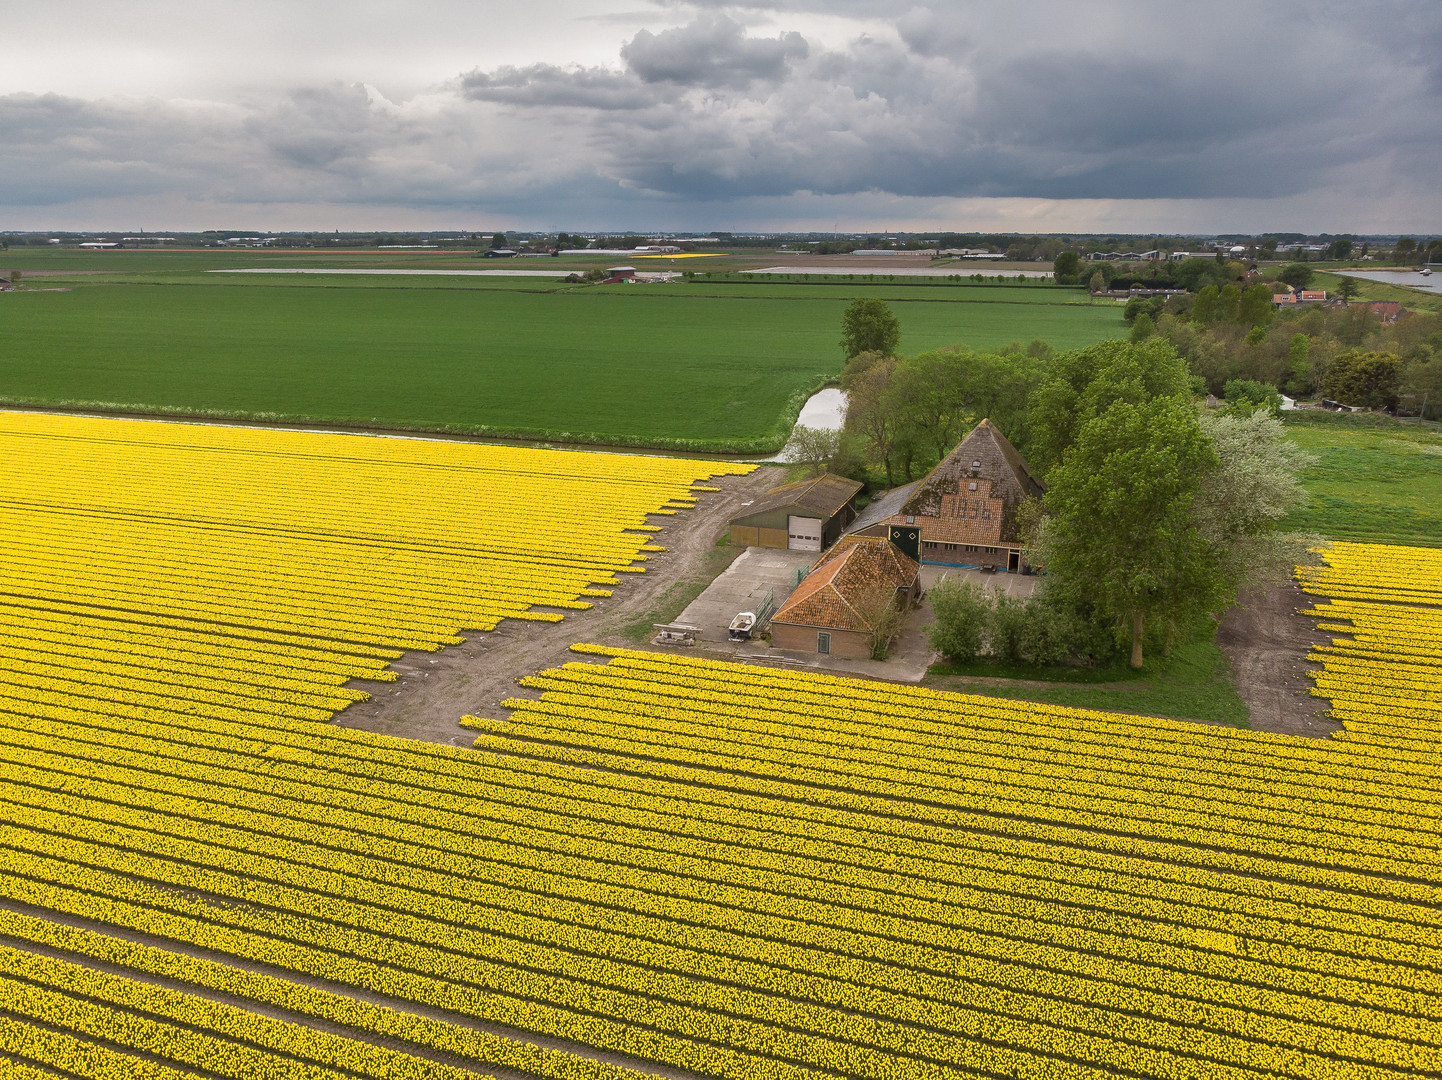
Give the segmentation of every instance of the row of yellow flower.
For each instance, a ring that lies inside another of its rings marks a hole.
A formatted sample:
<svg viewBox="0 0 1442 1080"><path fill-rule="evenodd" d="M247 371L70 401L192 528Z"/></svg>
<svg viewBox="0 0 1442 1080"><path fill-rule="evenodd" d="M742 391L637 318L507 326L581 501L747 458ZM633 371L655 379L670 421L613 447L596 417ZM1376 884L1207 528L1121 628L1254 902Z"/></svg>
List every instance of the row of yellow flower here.
<svg viewBox="0 0 1442 1080"><path fill-rule="evenodd" d="M551 723L569 732L576 705L600 711L612 719L598 729L617 731L636 725L664 735L670 746L706 747L721 742L760 760L805 757L819 767L846 770L862 765L873 778L883 769L901 770L903 782L951 790L958 782L985 791L999 782L1018 792L1040 785L1053 792L1077 785L1100 806L1110 800L1189 808L1206 814L1208 805L1219 802L1241 817L1255 817L1257 829L1270 834L1278 820L1318 834L1313 841L1328 845L1353 842L1317 820L1318 811L1349 821L1349 832L1365 838L1388 839L1396 823L1390 815L1404 813L1415 830L1417 818L1442 818L1442 807L1405 797L1381 805L1373 792L1349 806L1345 799L1316 800L1315 776L1270 775L1265 783L1228 763L1193 762L1140 740L1088 741L1066 738L1039 753L1029 745L1001 744L963 729L950 738L888 732L885 738L876 737L879 714L839 728L815 726L812 711L788 711L782 706L762 707L766 698L686 690L669 683L630 680L592 665L572 665L548 675L521 680L522 686L551 690L546 707L526 710L524 723L539 728ZM1105 757L1111 775L1099 786L1092 775ZM1417 843L1436 848L1442 838L1417 837Z"/></svg>
<svg viewBox="0 0 1442 1080"><path fill-rule="evenodd" d="M1378 545L1336 544L1324 553L1325 565L1300 569L1298 575L1306 592L1327 598L1306 613L1319 619L1319 629L1350 635L1313 648L1307 659L1321 664L1311 694L1328 700L1350 738L1370 747L1384 742L1406 747L1408 754L1430 757L1442 749L1442 655L1442 551ZM1435 795L1436 789L1429 776L1422 787Z"/></svg>
<svg viewBox="0 0 1442 1080"><path fill-rule="evenodd" d="M1270 827L1247 813L1226 813L1221 806L1192 806L1184 799L1157 806L1145 790L1136 790L1134 799L1112 798L1102 769L1075 772L1070 786L1051 783L1037 774L958 775L949 785L945 776L927 776L923 769L910 770L860 764L843 768L817 762L803 751L757 754L732 743L723 751L709 749L705 739L685 739L656 721L654 734L646 732L645 713L627 712L634 724L614 725L615 711L559 701L531 702L514 698L502 704L518 710L495 742L475 744L493 747L510 741L521 752L551 754L559 745L587 752L635 754L684 767L771 778L767 782L805 789L818 801L833 801L833 790L891 797L904 790L908 799L967 812L1093 829L1107 829L1121 814L1128 822L1128 832L1188 844L1200 844L1342 870L1400 875L1428 880L1442 878L1442 854L1430 836L1383 825L1379 835L1351 837L1319 828Z"/></svg>
<svg viewBox="0 0 1442 1080"><path fill-rule="evenodd" d="M985 965L967 964L969 978L1012 987L1014 994L914 971L894 970L849 958L869 946L860 930L845 933L839 943L832 934L828 944L845 950L839 954L818 954L746 935L765 931L769 938L782 923L747 910L754 897L739 891L728 912L713 907L727 898L714 890L705 904L669 908L692 924L705 919L709 909L721 913L734 932L685 932L688 949L714 949L720 957L749 955L763 967L727 962L724 967L727 978L789 993L821 999L847 991L842 981L832 988L830 979L867 984L956 1004L969 1000L995 1009L1000 998L1009 1012L1029 1012L1044 1004L1018 996L1049 982L1053 996L1065 987L1077 1003L1134 1012L1185 1013L1191 1022L1254 1040L1265 1030L1267 1040L1333 1053L1342 1043L1356 1046L1368 1041L1357 1029L1381 1029L1389 1038L1425 1036L1426 1028L1415 1028L1405 1036L1393 1018L1356 1010L1337 1009L1331 1023L1342 1025L1330 1032L1315 1025L1323 1019L1306 1003L1283 994L1247 992L1239 1010L1224 1006L1234 990L1226 980L1163 978L1171 992L1185 991L1191 1003L1145 991L1144 985L1158 981L1143 968L1137 989L1115 985L1119 973L1113 965L1093 964L1098 981L1061 975L1105 940L1069 942L1082 950L1080 957L1067 958L1064 949L1044 948L1062 962L1048 961L1053 974L1040 979L1036 971L1012 963L1019 942L1008 940L1027 920L979 918L987 933L969 936L968 950L980 948L998 958ZM410 845L367 837L361 842L376 858L335 855L356 830L374 823L349 819L319 828L296 829L287 817L269 819L251 807L239 813L176 795L163 799L125 787L112 792L109 785L92 778L75 786L94 799L125 798L139 807L152 800L175 814L202 815L228 825L235 822L251 833L277 831L285 843L252 843L242 851L266 852L322 870L362 874L367 882L393 881L405 888L422 890L420 901L401 905L414 912L437 904L428 897L466 896L466 905L435 909L434 916L447 924L486 926L491 916L476 919L476 903L502 911L508 932L628 959L661 970L685 970L714 978L720 969L700 968L663 944L679 934L679 926L641 914L649 902L644 889L663 890L666 881L658 874L617 875L617 884L600 887L579 875L567 883L556 875L562 868L555 859L541 861L541 873L517 874L506 865L526 855L524 849L509 852L504 844L488 845L465 859L438 851L418 852ZM183 821L166 825L172 836L179 830L210 843L236 845L218 829L200 829ZM1178 942L1202 942L1209 948L1235 947L1226 934L1189 930L1174 937ZM651 943L601 938L578 939L579 927L589 925L617 934L649 938ZM802 902L790 914L813 923L826 917L824 906ZM805 981L776 982L780 972L767 973L767 967L777 965L812 973ZM1258 1008L1308 1016L1311 1025L1255 1015ZM1032 917L1056 922L1058 914L1033 901ZM815 941L815 932L805 932L805 923L791 923L790 937ZM46 779L38 773L20 773L12 777L37 785ZM607 863L589 867L580 859L571 859L581 873L602 871ZM514 882L512 887L478 886L472 883L489 879ZM615 850L593 850L594 859L616 858ZM1224 961L1217 966L1233 979L1236 967ZM116 823L136 819L122 811L113 812ZM928 1022L938 1022L934 1004L923 1015ZM911 964L928 954L910 949ZM1117 1018L1098 1014L1111 1025L1102 1031L1117 1027ZM835 998L835 1004L852 1005L853 997ZM293 845L297 840L317 845L303 850ZM1153 950L1149 958L1153 965L1165 957ZM276 813L295 814L293 807L278 807ZM1117 919L1112 931L1123 933L1126 927ZM1134 1033L1139 1024L1127 1020L1125 1029ZM419 867L426 863L441 869L425 872ZM1042 1015L1055 1014L1056 1006L1046 1006ZM901 960L893 947L888 960ZM568 892L578 898L573 904L564 898ZM582 836L575 849L585 850ZM1074 1021L1082 1025L1090 1013Z"/></svg>
<svg viewBox="0 0 1442 1080"><path fill-rule="evenodd" d="M62 714L65 722L29 734L34 721L20 722L3 737L17 758L72 771L90 785L112 777L127 785L151 779L147 773L102 770L98 762L139 763L169 771L158 789L168 796L192 793L218 800L214 785L225 783L224 794L244 815L270 807L269 794L300 802L277 811L291 818L354 811L362 815L348 825L360 832L414 839L413 825L449 827L477 840L496 840L495 859L504 860L518 825L534 831L528 845L600 858L604 839L731 863L749 869L791 870L817 880L837 876L837 862L857 865L856 879L897 892L946 899L953 884L1026 894L1040 882L1064 897L1068 880L1080 888L1075 898L1116 910L1156 915L1164 911L1181 923L1207 925L1217 912L1247 908L1264 921L1244 927L1250 935L1292 940L1288 925L1304 913L1346 935L1364 934L1386 941L1395 936L1426 944L1439 932L1435 917L1411 931L1393 921L1374 925L1363 913L1371 909L1347 893L1308 893L1277 887L1266 900L1223 889L1214 874L1181 873L1149 863L1124 863L1067 848L1068 864L1044 858L1045 850L1014 844L999 852L997 838L948 831L949 847L907 836L867 836L854 830L803 830L794 843L795 852L809 855L833 832L840 842L821 864L751 855L732 834L749 826L756 839L776 846L795 825L777 818L648 797L586 801L591 789L572 787L565 797L555 796L553 778L515 776L515 758L496 759L511 775L489 774L482 784L464 776L390 770L385 782L368 782L343 759L311 752L283 779L269 739L275 732L225 724L243 737L200 740L206 751L205 785L193 786L186 781L193 744L179 744L168 758L162 741L174 736L174 727L135 726L135 734L106 732L104 747L81 743L76 761L22 750L27 743L63 752L71 747L52 740L88 723L83 715ZM446 812L432 811L423 795L419 803L403 802L396 780L418 793L448 781L451 795ZM622 848L603 857L613 863L632 863L650 856ZM1344 944L1341 937L1328 948L1376 956L1376 944ZM1159 892L1174 901L1186 898L1176 909L1156 909L1146 900ZM320 770L336 788L317 788L313 778ZM556 834L569 830L576 838L557 848ZM952 849L957 838L972 843L965 856ZM247 771L257 766L256 750L264 750L262 774ZM979 859L987 864L986 878L972 872ZM479 868L464 862L465 877L481 875ZM739 874L735 881L751 886L755 874ZM1316 944L1323 939L1310 935L1295 942ZM195 816L226 815L219 807ZM886 875L893 869L904 875L891 882ZM720 818L725 827L706 829ZM663 805L670 822L658 818Z"/></svg>
<svg viewBox="0 0 1442 1080"><path fill-rule="evenodd" d="M639 1080L644 1074L563 1051L538 1047L490 1033L380 1006L270 976L80 928L50 922L0 908L0 934L148 976L164 978L358 1031L459 1057L484 1066L497 1066L555 1080ZM415 1070L414 1059L373 1046L342 1039L344 1052L368 1058L387 1070ZM441 1076L455 1072L435 1065ZM408 1075L381 1071L377 1075Z"/></svg>

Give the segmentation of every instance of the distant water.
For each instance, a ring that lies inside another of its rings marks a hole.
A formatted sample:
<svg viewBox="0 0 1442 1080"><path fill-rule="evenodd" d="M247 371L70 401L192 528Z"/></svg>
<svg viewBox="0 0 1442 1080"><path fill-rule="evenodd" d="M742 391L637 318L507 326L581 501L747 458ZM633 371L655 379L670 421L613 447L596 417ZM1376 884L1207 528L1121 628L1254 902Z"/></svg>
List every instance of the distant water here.
<svg viewBox="0 0 1442 1080"><path fill-rule="evenodd" d="M1387 271L1383 270L1369 271L1332 271L1348 276L1380 283L1408 286L1431 291L1442 291L1442 268L1436 268L1430 276L1425 276L1415 271Z"/></svg>
<svg viewBox="0 0 1442 1080"><path fill-rule="evenodd" d="M837 388L826 388L811 396L803 406L795 425L825 430L838 430L843 426L846 404L846 394ZM784 451L764 460L771 461L783 461Z"/></svg>

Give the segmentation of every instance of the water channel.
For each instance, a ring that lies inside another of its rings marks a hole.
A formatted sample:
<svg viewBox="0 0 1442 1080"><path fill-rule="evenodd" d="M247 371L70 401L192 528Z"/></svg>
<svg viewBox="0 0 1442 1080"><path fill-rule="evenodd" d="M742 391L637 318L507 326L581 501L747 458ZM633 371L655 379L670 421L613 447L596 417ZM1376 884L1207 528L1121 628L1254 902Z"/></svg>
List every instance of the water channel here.
<svg viewBox="0 0 1442 1080"><path fill-rule="evenodd" d="M1377 270L1359 271L1349 269L1329 272L1379 283L1410 287L1431 292L1442 292L1442 268L1429 275L1425 276L1414 270Z"/></svg>
<svg viewBox="0 0 1442 1080"><path fill-rule="evenodd" d="M795 426L803 426L824 430L838 430L843 426L846 404L846 394L838 388L825 388L812 395L804 404L798 416ZM764 460L774 462L783 461L784 448L782 452Z"/></svg>

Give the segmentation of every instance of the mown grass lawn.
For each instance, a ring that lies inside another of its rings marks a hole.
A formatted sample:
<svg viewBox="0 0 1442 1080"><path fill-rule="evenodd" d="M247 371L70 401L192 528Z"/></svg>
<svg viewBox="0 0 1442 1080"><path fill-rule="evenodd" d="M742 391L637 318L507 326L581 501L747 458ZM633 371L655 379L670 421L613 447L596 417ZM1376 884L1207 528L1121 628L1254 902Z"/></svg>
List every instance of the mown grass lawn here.
<svg viewBox="0 0 1442 1080"><path fill-rule="evenodd" d="M967 665L937 664L930 669L926 684L949 690L1086 709L1103 710L1220 723L1247 729L1250 715L1232 680L1230 664L1212 638L1200 638L1177 647L1169 656L1151 658L1140 672L1131 670L1124 659L1104 668L1053 667L1047 668L1001 664L986 657ZM970 681L975 677L1017 679L1016 685L992 685Z"/></svg>

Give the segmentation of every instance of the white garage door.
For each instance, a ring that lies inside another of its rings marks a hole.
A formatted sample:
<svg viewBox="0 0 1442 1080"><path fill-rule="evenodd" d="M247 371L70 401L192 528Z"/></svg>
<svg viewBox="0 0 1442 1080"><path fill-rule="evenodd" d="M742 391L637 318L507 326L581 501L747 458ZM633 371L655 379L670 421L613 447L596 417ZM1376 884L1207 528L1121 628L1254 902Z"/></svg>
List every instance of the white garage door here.
<svg viewBox="0 0 1442 1080"><path fill-rule="evenodd" d="M788 548L793 550L820 551L822 539L822 519L788 516Z"/></svg>

